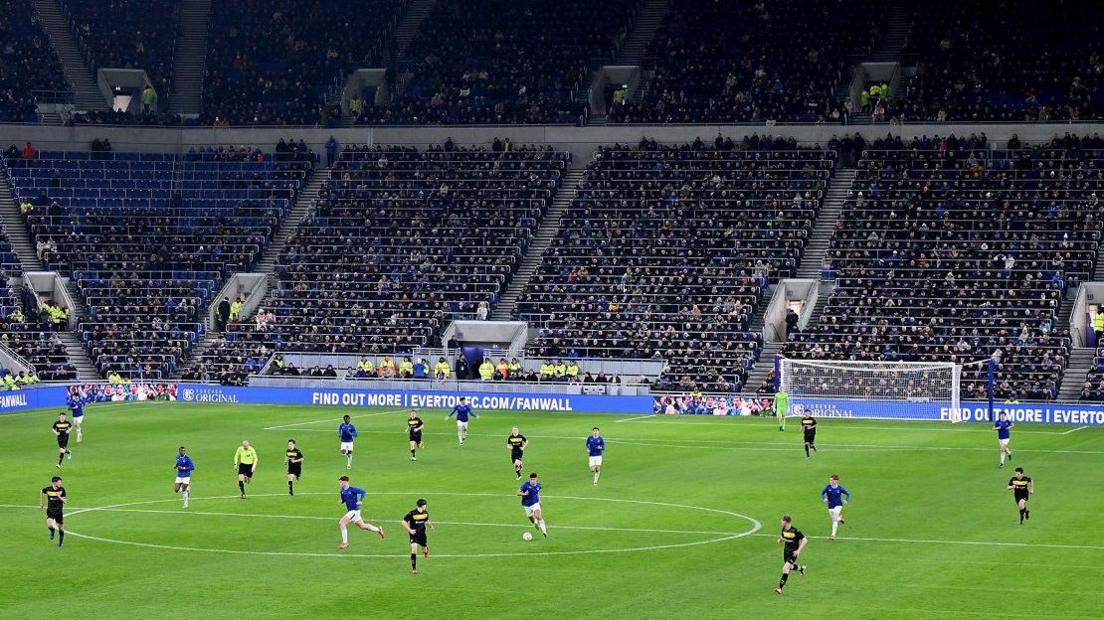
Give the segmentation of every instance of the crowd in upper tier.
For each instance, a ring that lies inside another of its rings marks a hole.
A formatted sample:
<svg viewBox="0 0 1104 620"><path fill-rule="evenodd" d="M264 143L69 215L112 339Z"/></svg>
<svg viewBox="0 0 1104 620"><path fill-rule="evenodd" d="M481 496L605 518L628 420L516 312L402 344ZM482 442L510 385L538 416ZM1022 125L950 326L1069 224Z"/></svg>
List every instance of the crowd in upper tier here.
<svg viewBox="0 0 1104 620"><path fill-rule="evenodd" d="M37 118L35 91L63 91L68 90L60 64L50 45L49 39L35 16L30 0L7 0L0 14L0 122L35 122Z"/></svg>
<svg viewBox="0 0 1104 620"><path fill-rule="evenodd" d="M864 0L783 1L671 0L651 41L635 40L646 49L640 81L631 91L614 83L607 119L616 123L845 122L859 112L873 112L876 120L937 121L1031 121L1100 119L1104 114L1104 27L1093 0L966 2L947 0L905 3L908 34L901 55L902 78L868 101L846 101L854 68L866 58L887 54L887 30L897 14L888 4ZM73 123L247 125L454 124L585 123L590 119L589 90L595 69L624 62L619 53L641 22L644 0L525 2L510 0L438 0L421 20L408 0L241 0L211 3L202 111L198 121L165 114L90 114L73 116ZM171 95L181 24L181 0L60 1L88 67L144 68L164 103ZM0 21L0 120L36 120L33 90L65 90L60 65L27 0L13 0ZM357 68L384 70L380 84L346 91L346 79Z"/></svg>

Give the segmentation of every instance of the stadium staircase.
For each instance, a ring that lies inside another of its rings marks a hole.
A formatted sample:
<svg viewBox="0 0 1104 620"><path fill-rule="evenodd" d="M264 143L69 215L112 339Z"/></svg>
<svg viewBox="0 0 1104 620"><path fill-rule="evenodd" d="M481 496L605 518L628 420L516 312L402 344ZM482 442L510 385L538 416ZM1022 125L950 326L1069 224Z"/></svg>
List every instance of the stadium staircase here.
<svg viewBox="0 0 1104 620"><path fill-rule="evenodd" d="M1077 402L1082 386L1095 361L1095 348L1089 347L1072 347L1070 357L1059 386L1058 397L1059 402ZM1057 317L1057 328L1061 331L1067 331L1075 302L1077 289L1073 289L1065 295L1060 305Z"/></svg>
<svg viewBox="0 0 1104 620"><path fill-rule="evenodd" d="M902 51L907 42L911 24L909 18L909 8L907 0L891 0L883 38L878 46L865 61L870 62L902 62Z"/></svg>
<svg viewBox="0 0 1104 620"><path fill-rule="evenodd" d="M7 236L19 260L22 267L25 271L42 271L44 268L36 253L34 245L31 240L21 215L6 172L0 174L0 218L4 232Z"/></svg>
<svg viewBox="0 0 1104 620"><path fill-rule="evenodd" d="M3 228L24 271L43 271L44 267L37 255L17 205L6 174L0 174L0 219L3 223ZM95 381L102 378L88 356L74 330L79 319L86 314L86 309L72 280L64 277L66 288L73 303L70 319L70 331L61 331L59 336L65 348L70 361L78 372L78 379L84 381Z"/></svg>
<svg viewBox="0 0 1104 620"><path fill-rule="evenodd" d="M754 394L759 385L770 377L770 374L774 367L776 356L781 353L784 343L782 342L765 342L758 359L740 391L743 394Z"/></svg>
<svg viewBox="0 0 1104 620"><path fill-rule="evenodd" d="M1058 394L1058 402L1077 402L1081 392L1081 388L1084 383L1089 372L1092 368L1095 360L1096 350L1092 348L1077 347L1072 349L1068 365L1063 375Z"/></svg>
<svg viewBox="0 0 1104 620"><path fill-rule="evenodd" d="M824 201L818 214L817 221L804 250L802 259L795 277L819 280L821 273L821 268L837 223L841 215L844 203L851 189L857 174L857 169L839 167L836 171L829 183Z"/></svg>
<svg viewBox="0 0 1104 620"><path fill-rule="evenodd" d="M173 92L169 102L169 112L181 115L198 115L202 108L202 93L208 44L208 35L211 0L183 0L181 8L180 29L176 47Z"/></svg>
<svg viewBox="0 0 1104 620"><path fill-rule="evenodd" d="M273 273L276 261L288 242L295 233L301 222L305 219L318 196L324 184L329 178L330 168L317 167L299 195L293 207L284 218L275 236L266 248L261 258L252 270L261 273Z"/></svg>
<svg viewBox="0 0 1104 620"><path fill-rule="evenodd" d="M627 38L618 55L616 65L639 65L643 60L648 48L669 10L669 0L645 0L644 4L637 19L632 31Z"/></svg>
<svg viewBox="0 0 1104 620"><path fill-rule="evenodd" d="M585 177L585 171L581 169L571 169L566 172L564 179L548 211L545 215L524 258L492 312L491 320L509 321L515 314L518 299L541 263L543 255L559 232L561 218L570 206Z"/></svg>
<svg viewBox="0 0 1104 620"><path fill-rule="evenodd" d="M1093 278L1093 282L1104 282L1104 249L1100 249L1098 253L1097 261L1095 266Z"/></svg>
<svg viewBox="0 0 1104 620"><path fill-rule="evenodd" d="M436 0L411 0L410 4L396 28L395 35L395 40L397 52L400 57L406 52L418 32L423 21L436 4Z"/></svg>
<svg viewBox="0 0 1104 620"><path fill-rule="evenodd" d="M75 93L74 103L77 110L84 111L109 109L108 103L86 64L75 39L59 6L57 0L32 0L33 7L61 63L65 79Z"/></svg>

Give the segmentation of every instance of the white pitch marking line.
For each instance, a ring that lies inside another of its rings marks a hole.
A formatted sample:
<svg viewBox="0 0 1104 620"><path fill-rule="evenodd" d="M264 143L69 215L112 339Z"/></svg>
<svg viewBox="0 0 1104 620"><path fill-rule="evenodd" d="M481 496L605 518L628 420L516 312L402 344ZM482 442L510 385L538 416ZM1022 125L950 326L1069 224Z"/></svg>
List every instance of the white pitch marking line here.
<svg viewBox="0 0 1104 620"><path fill-rule="evenodd" d="M929 544L1008 547L1039 548L1104 551L1104 546L1081 545L1054 543L1032 543L1001 541L975 541L932 539L919 539L884 537L865 537L837 536L835 543L851 541L884 543ZM757 533L753 536L760 537L778 538L775 534ZM809 538L824 540L829 540L823 536L810 536Z"/></svg>
<svg viewBox="0 0 1104 620"><path fill-rule="evenodd" d="M744 442L717 440L632 438L623 440L607 438L606 442L610 444L649 446L664 448L700 448L704 446L725 449L752 451L789 451L794 444L800 451L800 443L768 442ZM987 452L993 449L983 447L862 444L831 444L835 447L859 451L863 450L878 451L894 450L907 451L978 451ZM1076 454L1097 455L1104 454L1104 451L1045 449L1031 449L1019 448L1017 452L1034 453ZM581 441L585 439L585 435L575 436L547 435L527 435L531 438ZM371 434L406 434L406 430L373 430ZM450 431L423 432L424 435L439 436L455 436ZM500 435L489 433L469 433L468 437L497 437ZM298 432L333 432L327 429L298 429ZM1055 436L1062 433L1041 433Z"/></svg>
<svg viewBox="0 0 1104 620"><path fill-rule="evenodd" d="M749 416L740 416L684 415L672 416L652 414L617 420L616 422L623 422L646 419L663 419L665 425L732 425L737 424L736 420L747 420ZM893 427L881 426L852 425L847 421L855 418L843 418L823 417L818 420L838 420L844 423L839 427L847 429L931 432L981 432L990 433L995 432L990 428L936 428L909 426L902 425ZM772 416L761 416L757 417L765 423L760 425L752 423L748 428L760 428L772 430L776 427L769 423L776 419ZM1015 432L1022 434L1031 434L1054 435L1063 434L1063 431L1022 430L1017 428ZM901 422L930 422L933 420L919 420L900 419ZM799 416L786 416L791 419Z"/></svg>
<svg viewBox="0 0 1104 620"><path fill-rule="evenodd" d="M746 531L703 540L669 544L621 548L531 552L479 553L465 554L435 554L435 557L461 558L586 555L636 552L680 548L723 542L753 535L763 527L759 521L749 516L721 509L670 503L640 500L548 495L548 499L564 499L652 505L713 512L747 520L753 526ZM167 545L120 540L88 535L67 529L67 533L76 537L95 541L156 549L246 555L305 557L358 557L405 558L407 555L289 552L230 550L225 549ZM69 516L90 512L177 501L175 498L123 503L106 506L83 508L71 512ZM429 493L394 492L376 492L375 495L399 495L454 496L469 497L473 496L502 497L500 493L459 493L451 492ZM220 497L192 498L192 500L233 499L238 496L222 496ZM283 497L283 493L256 495L252 497ZM315 492L302 495L331 495Z"/></svg>
<svg viewBox="0 0 1104 620"><path fill-rule="evenodd" d="M1082 430L1089 428L1091 427L1087 426L1080 426L1060 433L1058 434L1066 435Z"/></svg>
<svg viewBox="0 0 1104 620"><path fill-rule="evenodd" d="M263 430L275 430L291 428L316 424L329 423L341 423L343 418L334 419L328 418L327 419L315 420L265 427ZM394 410L350 416L351 420L384 415L390 415L407 411L405 408L400 410ZM313 430L311 429L303 429L306 430ZM326 432L332 432L327 430Z"/></svg>
<svg viewBox="0 0 1104 620"><path fill-rule="evenodd" d="M632 417L616 420L617 423L633 421L635 420L648 419L655 417L658 417L653 414L647 414L649 415L644 415Z"/></svg>

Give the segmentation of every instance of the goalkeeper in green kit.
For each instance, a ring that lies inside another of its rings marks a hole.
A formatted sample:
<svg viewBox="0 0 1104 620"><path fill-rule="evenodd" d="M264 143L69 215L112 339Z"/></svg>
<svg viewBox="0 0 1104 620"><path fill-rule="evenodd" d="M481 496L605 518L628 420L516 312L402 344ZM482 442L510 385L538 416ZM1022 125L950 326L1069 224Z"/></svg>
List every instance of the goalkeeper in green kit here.
<svg viewBox="0 0 1104 620"><path fill-rule="evenodd" d="M784 432L786 417L789 407L789 395L781 386L775 395L773 404L775 415L779 423L779 430Z"/></svg>

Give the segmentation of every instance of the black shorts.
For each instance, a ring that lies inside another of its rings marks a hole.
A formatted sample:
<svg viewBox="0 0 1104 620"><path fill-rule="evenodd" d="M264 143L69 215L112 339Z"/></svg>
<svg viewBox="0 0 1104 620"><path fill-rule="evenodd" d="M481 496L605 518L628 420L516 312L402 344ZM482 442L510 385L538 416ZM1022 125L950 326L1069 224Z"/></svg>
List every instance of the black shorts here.
<svg viewBox="0 0 1104 620"><path fill-rule="evenodd" d="M793 554L795 552L788 550L784 550L783 557L783 562L791 564L795 566L797 565L797 560Z"/></svg>
<svg viewBox="0 0 1104 620"><path fill-rule="evenodd" d="M301 463L297 463L293 464L288 464L288 474L293 475L297 477L301 477L302 467Z"/></svg>
<svg viewBox="0 0 1104 620"><path fill-rule="evenodd" d="M422 442L422 435L421 431L416 432L409 432L409 441L419 444Z"/></svg>
<svg viewBox="0 0 1104 620"><path fill-rule="evenodd" d="M58 510L58 511L47 510L46 514L46 518L54 520L57 524L63 524L63 515L62 511Z"/></svg>
<svg viewBox="0 0 1104 620"><path fill-rule="evenodd" d="M1014 491L1014 502L1018 504L1022 500L1027 501L1031 495L1026 492L1022 492Z"/></svg>
<svg viewBox="0 0 1104 620"><path fill-rule="evenodd" d="M423 547L427 547L428 545L426 532L424 530L418 531L417 529L415 534L410 534L409 537L410 543L419 545Z"/></svg>
<svg viewBox="0 0 1104 620"><path fill-rule="evenodd" d="M815 439L816 433L815 431L809 432L808 431L804 433L804 442L809 443L815 443Z"/></svg>
<svg viewBox="0 0 1104 620"><path fill-rule="evenodd" d="M246 477L251 478L253 474L253 464L239 463L238 468L238 474Z"/></svg>
<svg viewBox="0 0 1104 620"><path fill-rule="evenodd" d="M510 461L512 463L515 461L521 461L523 458L523 452L519 450L515 450L511 452Z"/></svg>
<svg viewBox="0 0 1104 620"><path fill-rule="evenodd" d="M68 442L69 442L69 438L68 434L66 434L57 436L57 443L60 448L67 448Z"/></svg>

